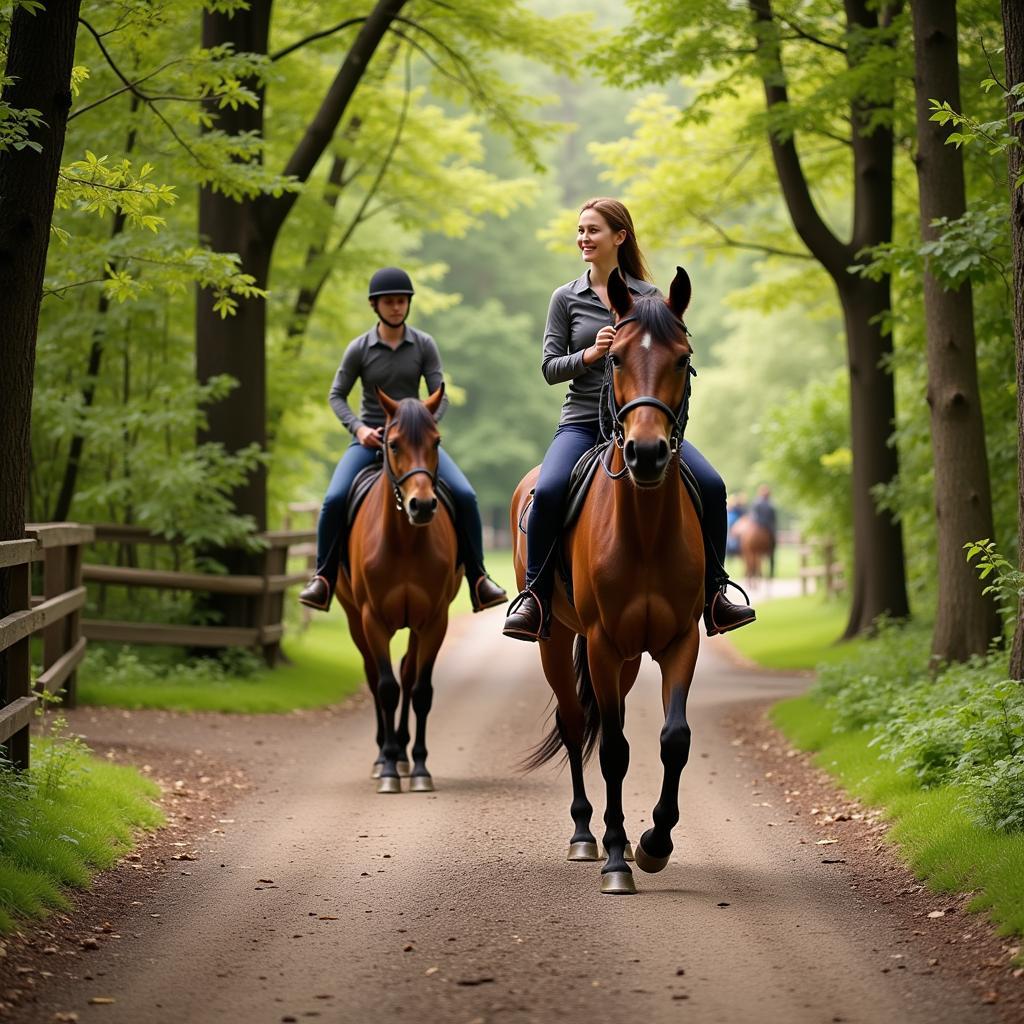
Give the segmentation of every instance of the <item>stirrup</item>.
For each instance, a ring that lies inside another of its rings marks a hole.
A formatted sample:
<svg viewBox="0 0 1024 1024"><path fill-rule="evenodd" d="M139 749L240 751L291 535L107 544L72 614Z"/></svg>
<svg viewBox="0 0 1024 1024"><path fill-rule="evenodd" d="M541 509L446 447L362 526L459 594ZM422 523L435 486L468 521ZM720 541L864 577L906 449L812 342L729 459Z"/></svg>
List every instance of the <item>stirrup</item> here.
<svg viewBox="0 0 1024 1024"><path fill-rule="evenodd" d="M550 635L550 603L545 603L537 593L527 586L515 597L509 606L506 616L506 625L502 631L504 636L531 641L548 640ZM532 598L540 612L540 623L536 632L532 632L514 627L510 629L507 624L508 618L517 613L527 600Z"/></svg>
<svg viewBox="0 0 1024 1024"><path fill-rule="evenodd" d="M743 596L747 606L751 606L751 602L749 596L743 587L727 576L717 582L716 589L724 593L725 589L730 586L740 591Z"/></svg>

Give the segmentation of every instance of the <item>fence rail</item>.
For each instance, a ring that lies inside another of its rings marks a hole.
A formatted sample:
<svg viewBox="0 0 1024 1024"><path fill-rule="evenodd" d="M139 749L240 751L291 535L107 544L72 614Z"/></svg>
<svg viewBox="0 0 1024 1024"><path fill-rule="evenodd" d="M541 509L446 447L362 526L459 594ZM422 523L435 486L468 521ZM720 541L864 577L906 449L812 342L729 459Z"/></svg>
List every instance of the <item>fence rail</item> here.
<svg viewBox="0 0 1024 1024"><path fill-rule="evenodd" d="M94 539L93 527L70 523L27 525L25 539L0 542L0 571L5 575L12 611L0 621L0 745L5 746L8 759L18 768L28 768L30 729L37 704L31 677L31 638L41 632L43 671L35 683L35 691L64 692L65 705L74 706L76 671L86 651L86 640L81 634L81 611L86 601L86 589L82 581L82 547ZM32 598L32 563L43 562L42 582L43 592L39 598Z"/></svg>
<svg viewBox="0 0 1024 1024"><path fill-rule="evenodd" d="M833 597L844 589L845 581L842 564L836 559L835 541L830 538L808 538L798 542L799 564L798 575L802 595L806 595L809 591L812 581L816 590L820 588L827 597Z"/></svg>
<svg viewBox="0 0 1024 1024"><path fill-rule="evenodd" d="M260 648L268 664L274 664L278 658L283 632L284 594L288 587L307 580L307 574L287 572L289 553L315 542L315 530L279 530L265 532L257 536L264 546L259 556L262 570L259 574L223 574L150 569L88 563L83 566L83 581L99 585L172 590L223 595L237 599L237 621L227 625L176 624L86 619L82 624L84 635L91 640L135 644L155 644L213 648L232 647ZM169 539L140 527L115 524L97 524L95 528L95 540L131 547L140 545L183 546L183 541Z"/></svg>

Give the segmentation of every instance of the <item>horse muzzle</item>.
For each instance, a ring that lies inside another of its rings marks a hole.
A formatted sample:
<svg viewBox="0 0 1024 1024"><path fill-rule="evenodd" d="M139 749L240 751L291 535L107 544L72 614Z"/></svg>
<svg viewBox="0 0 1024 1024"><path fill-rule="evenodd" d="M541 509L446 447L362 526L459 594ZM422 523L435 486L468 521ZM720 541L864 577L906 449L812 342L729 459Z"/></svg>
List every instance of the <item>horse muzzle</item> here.
<svg viewBox="0 0 1024 1024"><path fill-rule="evenodd" d="M438 506L438 501L435 494L428 497L411 496L405 502L405 507L410 523L415 526L426 526L432 522Z"/></svg>
<svg viewBox="0 0 1024 1024"><path fill-rule="evenodd" d="M635 484L643 488L652 488L660 486L664 479L671 457L671 449L666 439L662 437L642 440L628 439L623 446L623 455L626 466Z"/></svg>

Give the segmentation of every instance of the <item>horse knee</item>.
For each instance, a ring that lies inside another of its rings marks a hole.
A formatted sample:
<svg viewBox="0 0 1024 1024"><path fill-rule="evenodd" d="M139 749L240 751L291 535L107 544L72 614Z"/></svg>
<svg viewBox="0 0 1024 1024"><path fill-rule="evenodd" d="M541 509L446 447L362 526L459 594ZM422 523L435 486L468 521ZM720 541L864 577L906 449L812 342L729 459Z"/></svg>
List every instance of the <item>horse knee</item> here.
<svg viewBox="0 0 1024 1024"><path fill-rule="evenodd" d="M661 758L664 765L674 765L685 764L688 759L691 743L691 730L686 721L666 724L661 733Z"/></svg>

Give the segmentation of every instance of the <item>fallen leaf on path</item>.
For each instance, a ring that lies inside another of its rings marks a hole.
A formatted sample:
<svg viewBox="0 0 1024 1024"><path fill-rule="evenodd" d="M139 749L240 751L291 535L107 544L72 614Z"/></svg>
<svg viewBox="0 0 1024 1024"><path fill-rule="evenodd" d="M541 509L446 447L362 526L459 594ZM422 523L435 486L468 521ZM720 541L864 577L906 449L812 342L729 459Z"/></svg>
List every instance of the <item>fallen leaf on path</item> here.
<svg viewBox="0 0 1024 1024"><path fill-rule="evenodd" d="M340 919L336 916L322 915L318 917L318 920L323 921L335 921Z"/></svg>
<svg viewBox="0 0 1024 1024"><path fill-rule="evenodd" d="M439 971L439 967L433 966L426 969L424 973L427 976L431 976Z"/></svg>
<svg viewBox="0 0 1024 1024"><path fill-rule="evenodd" d="M839 840L834 838L827 838L816 841L816 845L829 845L838 843Z"/></svg>
<svg viewBox="0 0 1024 1024"><path fill-rule="evenodd" d="M999 999L998 992L991 990L982 995L981 1002L984 1004L995 1004Z"/></svg>
<svg viewBox="0 0 1024 1024"><path fill-rule="evenodd" d="M456 982L459 986L468 987L472 987L494 982L495 978L491 976L484 976L476 978L470 978L460 979Z"/></svg>
<svg viewBox="0 0 1024 1024"><path fill-rule="evenodd" d="M54 1021L58 1024L73 1024L79 1020L78 1014L73 1011L57 1011L54 1016Z"/></svg>
<svg viewBox="0 0 1024 1024"><path fill-rule="evenodd" d="M88 998L88 1003L91 1005L113 1005L116 1001L113 997L96 996Z"/></svg>
<svg viewBox="0 0 1024 1024"><path fill-rule="evenodd" d="M937 910L929 913L928 918L934 919L941 918L945 916L945 912L941 910Z"/></svg>
<svg viewBox="0 0 1024 1024"><path fill-rule="evenodd" d="M274 880L265 878L261 878L256 880L260 883L267 884L274 884Z"/></svg>

